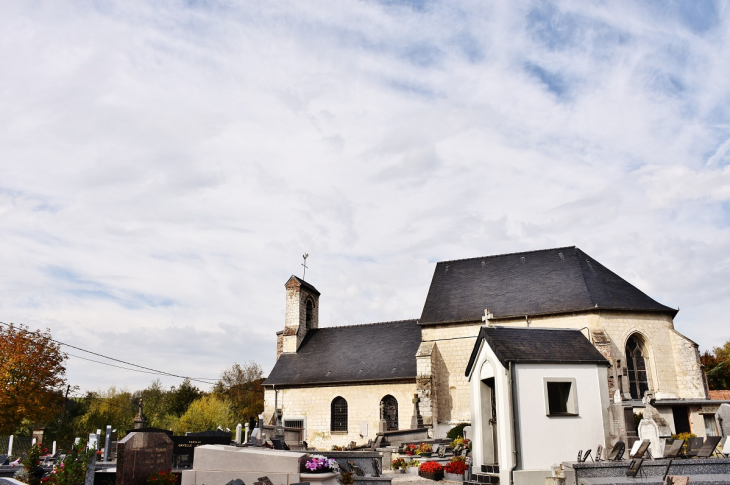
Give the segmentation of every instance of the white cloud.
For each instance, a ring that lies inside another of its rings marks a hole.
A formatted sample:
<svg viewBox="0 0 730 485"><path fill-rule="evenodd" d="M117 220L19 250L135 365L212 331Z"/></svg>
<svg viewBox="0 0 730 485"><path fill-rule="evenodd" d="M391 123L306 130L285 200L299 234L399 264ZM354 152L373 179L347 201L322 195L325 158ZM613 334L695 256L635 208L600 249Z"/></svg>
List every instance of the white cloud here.
<svg viewBox="0 0 730 485"><path fill-rule="evenodd" d="M231 362L255 359L268 371L275 361L274 333L283 326L283 284L291 273L300 274L301 253L310 253L308 279L322 291L322 324L337 325L419 317L435 261L574 244L660 301L681 308L676 327L707 349L730 338L722 322L728 301L730 196L727 150L730 126L728 10L721 4L698 4L691 12L630 3L595 5L578 2L503 4L428 2L406 6L371 2L210 4L130 1L110 4L7 3L0 6L0 57L4 73L0 96L0 205L1 319L46 327L64 341L174 373L214 377ZM147 385L153 378L72 361L70 379L85 388Z"/></svg>

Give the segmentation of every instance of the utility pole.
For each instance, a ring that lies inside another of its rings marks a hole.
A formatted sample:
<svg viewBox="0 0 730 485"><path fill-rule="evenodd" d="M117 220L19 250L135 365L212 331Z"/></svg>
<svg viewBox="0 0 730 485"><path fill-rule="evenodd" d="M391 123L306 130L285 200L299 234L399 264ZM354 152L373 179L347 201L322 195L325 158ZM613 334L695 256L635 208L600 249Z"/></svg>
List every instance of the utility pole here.
<svg viewBox="0 0 730 485"><path fill-rule="evenodd" d="M61 424L62 426L65 420L65 415L67 406L68 396L70 389L70 385L67 385L67 389L65 395L63 408L62 413Z"/></svg>

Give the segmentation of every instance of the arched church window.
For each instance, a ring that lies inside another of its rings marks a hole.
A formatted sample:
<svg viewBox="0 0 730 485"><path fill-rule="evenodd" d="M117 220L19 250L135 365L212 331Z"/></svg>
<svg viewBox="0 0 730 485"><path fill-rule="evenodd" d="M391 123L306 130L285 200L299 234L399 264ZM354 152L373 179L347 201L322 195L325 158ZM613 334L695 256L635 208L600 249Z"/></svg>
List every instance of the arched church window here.
<svg viewBox="0 0 730 485"><path fill-rule="evenodd" d="M313 305L314 307L312 300L310 299L311 300L307 300L306 307L306 312L305 316L306 328L311 330L312 326L313 316L314 310Z"/></svg>
<svg viewBox="0 0 730 485"><path fill-rule="evenodd" d="M632 399L642 399L645 392L649 390L648 371L645 352L642 348L642 343L637 335L632 335L628 340L626 346L626 354L630 393Z"/></svg>
<svg viewBox="0 0 730 485"><path fill-rule="evenodd" d="M381 399L381 414L380 418L386 420L386 429L389 431L394 430L398 430L398 404L396 398L391 395L387 395Z"/></svg>
<svg viewBox="0 0 730 485"><path fill-rule="evenodd" d="M331 402L331 432L347 432L348 409L346 400L342 397L338 396Z"/></svg>

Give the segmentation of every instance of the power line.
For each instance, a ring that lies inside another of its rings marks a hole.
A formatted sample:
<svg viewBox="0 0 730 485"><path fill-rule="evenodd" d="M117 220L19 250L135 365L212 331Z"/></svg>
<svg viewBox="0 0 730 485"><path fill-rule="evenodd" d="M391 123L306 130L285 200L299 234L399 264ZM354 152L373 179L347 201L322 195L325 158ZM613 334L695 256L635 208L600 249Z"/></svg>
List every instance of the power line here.
<svg viewBox="0 0 730 485"><path fill-rule="evenodd" d="M111 357L95 352L91 351L48 337L50 341L78 350L107 359L149 371L144 373L151 373L179 378L202 383L209 385L216 385L218 382L225 387L229 388L239 388L244 391L253 392L264 392L263 390L251 389L246 389L238 385L230 386L222 383L219 379L211 378L193 378L174 374L139 365ZM16 327L21 331L42 336L37 330L35 332ZM122 368L111 364L96 361L77 356L73 356L75 357L93 361L102 364ZM0 321L0 324L4 325L15 329L14 325ZM125 369L130 371L141 372L135 369ZM216 382L208 382L204 379L211 381L218 381Z"/></svg>

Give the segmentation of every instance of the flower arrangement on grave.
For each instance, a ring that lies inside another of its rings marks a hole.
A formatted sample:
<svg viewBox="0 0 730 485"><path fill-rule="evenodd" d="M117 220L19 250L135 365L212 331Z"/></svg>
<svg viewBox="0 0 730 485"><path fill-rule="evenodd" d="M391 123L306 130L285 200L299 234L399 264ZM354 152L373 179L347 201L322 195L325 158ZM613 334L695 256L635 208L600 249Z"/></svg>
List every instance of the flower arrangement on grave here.
<svg viewBox="0 0 730 485"><path fill-rule="evenodd" d="M354 483L354 478L352 473L344 471L340 471L340 477L338 478L338 482L342 485L353 485Z"/></svg>
<svg viewBox="0 0 730 485"><path fill-rule="evenodd" d="M444 467L437 462L433 461L428 461L423 463L419 467L419 471L427 473L436 473L443 472Z"/></svg>
<svg viewBox="0 0 730 485"><path fill-rule="evenodd" d="M84 485L88 466L95 451L92 449L84 452L85 444L80 443L73 446L66 456L63 462L57 464L53 469L50 476L43 479L42 482L51 485Z"/></svg>
<svg viewBox="0 0 730 485"><path fill-rule="evenodd" d="M406 455L412 455L416 454L417 451L420 451L419 446L415 444L406 444L404 448Z"/></svg>
<svg viewBox="0 0 730 485"><path fill-rule="evenodd" d="M41 450L39 446L34 444L31 447L22 463L26 472L27 482L30 485L40 485L43 472L42 470L38 471L40 460Z"/></svg>
<svg viewBox="0 0 730 485"><path fill-rule="evenodd" d="M391 467L393 470L397 470L406 467L406 463L405 459L401 458L399 458L392 460Z"/></svg>
<svg viewBox="0 0 730 485"><path fill-rule="evenodd" d="M471 441L462 437L458 437L452 441L451 446L453 449L455 454L460 454L464 451L471 451Z"/></svg>
<svg viewBox="0 0 730 485"><path fill-rule="evenodd" d="M428 453L433 452L433 447L431 444L427 443L421 443L419 447L421 453Z"/></svg>
<svg viewBox="0 0 730 485"><path fill-rule="evenodd" d="M420 461L418 460L412 459L414 460L410 460L407 464L407 467L419 467L420 463Z"/></svg>
<svg viewBox="0 0 730 485"><path fill-rule="evenodd" d="M328 473L335 472L339 469L336 460L327 458L327 457L320 455L313 455L305 462L303 473Z"/></svg>
<svg viewBox="0 0 730 485"><path fill-rule="evenodd" d="M419 465L419 476L433 480L439 480L443 479L444 469L442 465L437 462L433 461L428 461Z"/></svg>
<svg viewBox="0 0 730 485"><path fill-rule="evenodd" d="M458 474L463 474L468 468L465 461L462 457L455 457L448 462L444 468L445 473Z"/></svg>
<svg viewBox="0 0 730 485"><path fill-rule="evenodd" d="M177 476L169 470L157 472L156 470L147 480L147 485L175 485L177 480Z"/></svg>
<svg viewBox="0 0 730 485"><path fill-rule="evenodd" d="M343 451L346 449L343 446L333 445L331 449L331 451Z"/></svg>

